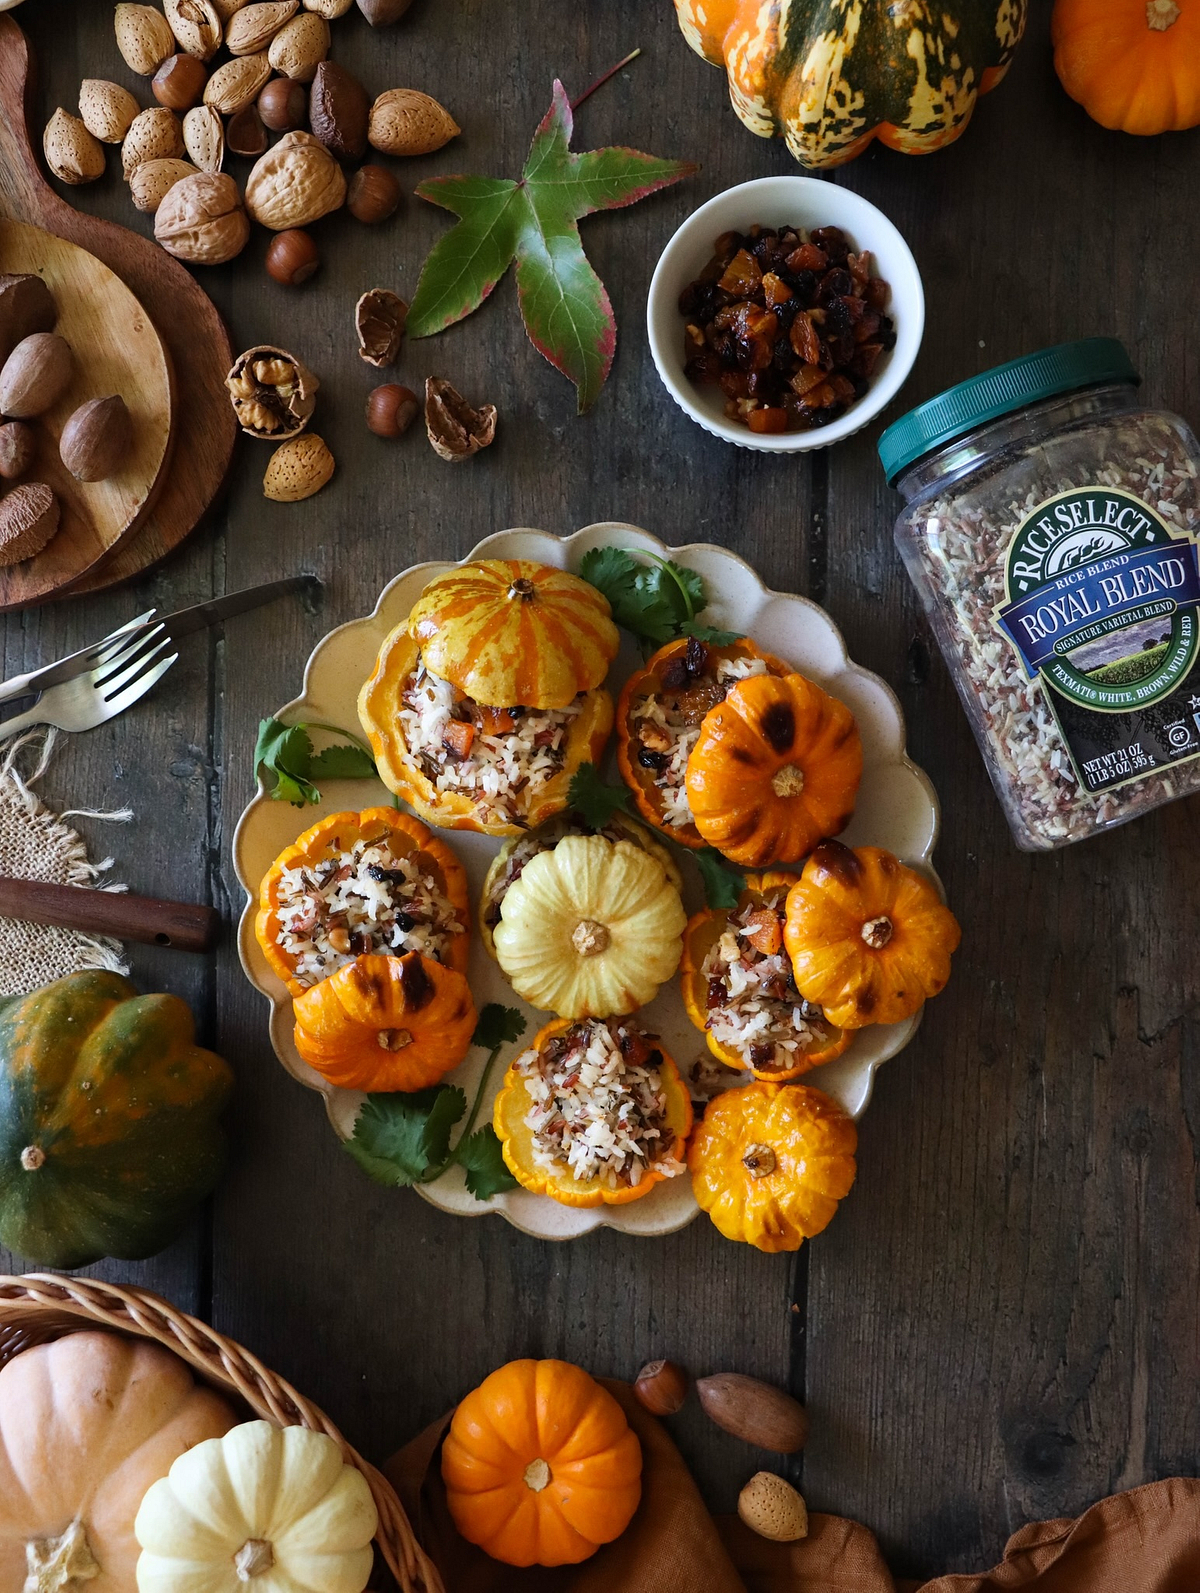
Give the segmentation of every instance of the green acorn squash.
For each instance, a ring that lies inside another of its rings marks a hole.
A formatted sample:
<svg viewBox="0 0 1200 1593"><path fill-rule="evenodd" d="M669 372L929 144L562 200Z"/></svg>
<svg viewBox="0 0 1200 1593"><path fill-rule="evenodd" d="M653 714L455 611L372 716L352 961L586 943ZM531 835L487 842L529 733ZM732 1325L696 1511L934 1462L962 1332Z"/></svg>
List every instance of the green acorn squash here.
<svg viewBox="0 0 1200 1593"><path fill-rule="evenodd" d="M216 1120L232 1089L233 1073L220 1057L195 1045L193 1017L183 1000L164 994L139 996L130 981L109 972L79 972L4 1004L0 1014L0 1242L35 1264L70 1269L107 1257L141 1260L166 1246L194 1206L213 1189L224 1159L224 1138Z"/></svg>
<svg viewBox="0 0 1200 1593"><path fill-rule="evenodd" d="M929 153L955 140L965 128L978 96L998 84L1008 67L1025 27L1028 0L773 0L675 0L680 25L691 46L708 61L726 67L732 103L742 121L760 137L783 136L796 159L810 168L836 166L857 157L876 136L890 147L909 154Z"/></svg>

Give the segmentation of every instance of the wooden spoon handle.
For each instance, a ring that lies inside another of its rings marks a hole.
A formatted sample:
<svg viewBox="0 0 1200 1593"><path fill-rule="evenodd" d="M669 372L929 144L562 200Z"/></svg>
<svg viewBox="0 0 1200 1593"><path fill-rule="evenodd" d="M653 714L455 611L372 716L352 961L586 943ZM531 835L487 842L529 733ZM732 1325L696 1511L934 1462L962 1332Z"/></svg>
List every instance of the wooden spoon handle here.
<svg viewBox="0 0 1200 1593"><path fill-rule="evenodd" d="M222 921L220 915L210 907L132 895L0 876L0 916L111 936L120 939L197 952L210 950L218 940Z"/></svg>

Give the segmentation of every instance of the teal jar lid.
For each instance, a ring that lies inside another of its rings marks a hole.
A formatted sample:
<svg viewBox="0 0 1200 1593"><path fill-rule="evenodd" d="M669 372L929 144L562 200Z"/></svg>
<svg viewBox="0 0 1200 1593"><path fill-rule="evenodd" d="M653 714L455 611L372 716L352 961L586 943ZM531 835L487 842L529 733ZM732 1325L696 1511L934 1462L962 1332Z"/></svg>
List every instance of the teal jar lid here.
<svg viewBox="0 0 1200 1593"><path fill-rule="evenodd" d="M950 441L990 421L1063 393L1112 382L1140 383L1140 378L1123 344L1115 338L1095 337L1051 347L993 368L948 389L907 413L885 430L878 442L878 452L890 485L917 460Z"/></svg>

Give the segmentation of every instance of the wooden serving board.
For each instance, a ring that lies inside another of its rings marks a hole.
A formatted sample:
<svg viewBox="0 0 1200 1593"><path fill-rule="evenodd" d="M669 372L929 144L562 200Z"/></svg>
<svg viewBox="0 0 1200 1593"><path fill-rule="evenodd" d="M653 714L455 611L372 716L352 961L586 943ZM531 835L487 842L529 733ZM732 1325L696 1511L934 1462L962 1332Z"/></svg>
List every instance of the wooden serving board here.
<svg viewBox="0 0 1200 1593"><path fill-rule="evenodd" d="M60 587L53 596L71 596L132 579L179 545L192 530L220 491L229 468L238 428L223 383L233 357L227 331L213 303L187 269L147 237L73 208L45 180L30 125L34 70L28 40L12 16L0 15L0 216L40 228L87 251L119 277L149 316L177 378L174 412L174 448L155 497L131 532L69 586Z"/></svg>
<svg viewBox="0 0 1200 1593"><path fill-rule="evenodd" d="M85 575L107 554L136 533L150 512L168 464L172 442L172 370L165 348L149 316L118 276L89 252L36 226L0 219L0 271L39 274L52 291L59 313L56 331L69 343L74 357L73 379L61 400L32 423L38 437L38 456L26 479L45 481L58 495L61 511L59 529L44 550L34 557L0 569L0 611L36 603ZM99 482L80 483L62 466L58 439L77 405L115 393L123 397L133 422L133 449L117 475Z"/></svg>

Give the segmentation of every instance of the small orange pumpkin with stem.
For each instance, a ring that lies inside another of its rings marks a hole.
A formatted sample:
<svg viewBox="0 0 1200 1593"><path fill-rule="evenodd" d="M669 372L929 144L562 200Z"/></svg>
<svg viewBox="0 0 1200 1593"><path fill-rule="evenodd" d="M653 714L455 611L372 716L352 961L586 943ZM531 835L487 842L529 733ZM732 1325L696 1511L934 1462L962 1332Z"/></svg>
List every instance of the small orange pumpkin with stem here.
<svg viewBox="0 0 1200 1593"><path fill-rule="evenodd" d="M372 1092L414 1091L436 1084L464 1058L470 1046L478 1017L465 976L417 953L399 957L364 955L317 984L294 1001L295 1043L299 1056L333 1085Z"/></svg>
<svg viewBox="0 0 1200 1593"><path fill-rule="evenodd" d="M1057 0L1052 19L1055 70L1068 94L1082 105L1089 116L1106 128L1146 137L1200 125L1200 9L1195 0Z"/></svg>
<svg viewBox="0 0 1200 1593"><path fill-rule="evenodd" d="M852 818L863 765L862 747L853 713L844 704L801 675L793 673L781 678L763 674L740 681L706 717L687 764L686 787L695 825L702 839L734 862L752 868L801 860L820 839L840 833Z"/></svg>
<svg viewBox="0 0 1200 1593"><path fill-rule="evenodd" d="M798 989L806 999L821 1006L830 1020L845 1029L902 1021L943 989L950 976L951 956L961 941L961 928L932 883L881 848L866 847L853 850L832 839L817 847L787 898L785 940Z"/></svg>
<svg viewBox="0 0 1200 1593"><path fill-rule="evenodd" d="M442 1448L441 1466L449 1510L459 1533L495 1559L514 1566L556 1566L580 1563L624 1532L640 1503L642 1459L639 1443L616 1399L581 1368L562 1361L525 1359L500 1367L458 1405Z"/></svg>

